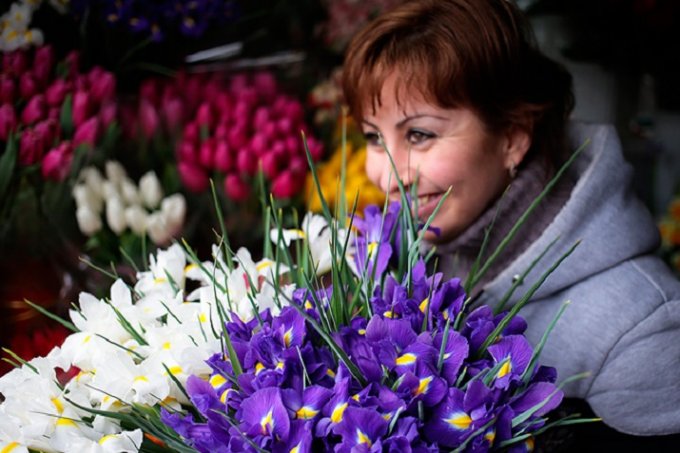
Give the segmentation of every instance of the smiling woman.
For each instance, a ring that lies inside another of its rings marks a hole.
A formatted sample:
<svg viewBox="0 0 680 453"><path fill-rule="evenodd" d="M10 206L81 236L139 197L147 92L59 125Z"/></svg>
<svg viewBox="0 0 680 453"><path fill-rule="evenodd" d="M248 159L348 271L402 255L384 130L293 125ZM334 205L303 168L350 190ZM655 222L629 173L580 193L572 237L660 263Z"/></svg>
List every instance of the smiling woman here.
<svg viewBox="0 0 680 453"><path fill-rule="evenodd" d="M568 120L574 102L569 73L537 50L527 20L511 0L424 0L404 3L374 20L355 36L348 49L343 74L343 90L352 114L363 129L368 145L366 169L370 179L392 198L399 198L398 178L418 197L413 203L422 222L428 218L450 188L432 224L440 233L428 232L426 238L439 256L439 268L448 275L466 276L470 271L484 241L492 253L543 190L573 149L586 146L481 279L473 292L479 303L499 307L507 292L524 282L536 282L549 264L557 261L578 240L581 244L532 297L521 313L528 323L527 338L537 345L561 303L570 299L574 304L556 324L542 351L542 360L556 367L562 379L588 371L589 377L564 385L566 395L585 399L605 423L620 431L637 435L660 435L680 432L680 357L671 345L680 343L680 284L654 254L659 238L653 219L631 191L632 169L623 159L618 139L611 126L575 124ZM511 296L505 307L518 303L519 296ZM540 260L539 266L524 272Z"/></svg>

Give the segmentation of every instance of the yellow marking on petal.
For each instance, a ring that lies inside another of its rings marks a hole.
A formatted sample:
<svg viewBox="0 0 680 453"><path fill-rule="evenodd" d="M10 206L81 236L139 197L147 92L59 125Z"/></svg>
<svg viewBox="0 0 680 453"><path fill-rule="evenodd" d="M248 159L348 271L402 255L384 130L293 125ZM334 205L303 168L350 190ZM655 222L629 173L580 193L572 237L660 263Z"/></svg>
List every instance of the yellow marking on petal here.
<svg viewBox="0 0 680 453"><path fill-rule="evenodd" d="M205 313L201 313L199 316L199 320L201 323L205 323L207 320L207 315Z"/></svg>
<svg viewBox="0 0 680 453"><path fill-rule="evenodd" d="M149 382L147 377L146 377L142 375L137 377L133 380L133 383L140 382Z"/></svg>
<svg viewBox="0 0 680 453"><path fill-rule="evenodd" d="M307 310L309 310L313 308L313 306L310 301L305 301L304 308Z"/></svg>
<svg viewBox="0 0 680 453"><path fill-rule="evenodd" d="M174 377L174 375L181 374L183 370L181 366L177 365L169 368L170 375L171 373Z"/></svg>
<svg viewBox="0 0 680 453"><path fill-rule="evenodd" d="M118 436L114 434L109 434L104 436L99 440L98 444L102 445L109 440L114 439Z"/></svg>
<svg viewBox="0 0 680 453"><path fill-rule="evenodd" d="M501 378L505 376L510 373L512 369L511 364L509 360L503 364L499 370L497 376L499 378Z"/></svg>
<svg viewBox="0 0 680 453"><path fill-rule="evenodd" d="M264 260L256 265L256 269L257 271L261 271L271 266L272 266L273 262L270 260Z"/></svg>
<svg viewBox="0 0 680 453"><path fill-rule="evenodd" d="M398 318L398 316L393 310L389 310L389 311L384 312L383 316L387 318L393 319L394 318Z"/></svg>
<svg viewBox="0 0 680 453"><path fill-rule="evenodd" d="M376 242L372 242L367 245L367 251L369 256L372 256L374 252L378 246L378 243Z"/></svg>
<svg viewBox="0 0 680 453"><path fill-rule="evenodd" d="M469 428L472 423L472 420L469 415L463 412L458 412L453 414L448 418L443 420L457 430L465 430Z"/></svg>
<svg viewBox="0 0 680 453"><path fill-rule="evenodd" d="M163 344L162 349L167 350L169 350L171 347L171 343L168 341L167 341Z"/></svg>
<svg viewBox="0 0 680 453"><path fill-rule="evenodd" d="M429 298L425 298L420 304L419 307L420 311L424 313L426 312L429 302Z"/></svg>
<svg viewBox="0 0 680 453"><path fill-rule="evenodd" d="M360 401L360 397L358 393L354 395L351 398L356 401L358 402Z"/></svg>
<svg viewBox="0 0 680 453"><path fill-rule="evenodd" d="M384 419L389 422L392 418L392 415L394 415L390 412L387 413L382 415L383 419Z"/></svg>
<svg viewBox="0 0 680 453"><path fill-rule="evenodd" d="M198 266L198 265L194 263L189 263L191 264L186 265L184 269L184 273L187 273L192 270L199 267Z"/></svg>
<svg viewBox="0 0 680 453"><path fill-rule="evenodd" d="M87 343L91 340L92 336L90 335L86 335L83 339L82 344L86 344Z"/></svg>
<svg viewBox="0 0 680 453"><path fill-rule="evenodd" d="M108 21L111 22L116 22L118 19L118 15L112 13L107 16Z"/></svg>
<svg viewBox="0 0 680 453"><path fill-rule="evenodd" d="M17 442L11 442L1 450L0 449L0 453L9 453L15 449L16 448L20 446L21 445Z"/></svg>
<svg viewBox="0 0 680 453"><path fill-rule="evenodd" d="M433 380L433 376L428 376L428 377L421 379L420 379L418 387L414 393L415 396L419 396L419 395L427 393L429 389L429 386L432 380Z"/></svg>
<svg viewBox="0 0 680 453"><path fill-rule="evenodd" d="M314 418L318 413L319 411L311 407L308 406L304 406L297 410L296 413L297 418L307 420Z"/></svg>
<svg viewBox="0 0 680 453"><path fill-rule="evenodd" d="M265 369L265 367L262 363L258 362L257 362L255 366L255 373L256 375L260 373L261 371Z"/></svg>
<svg viewBox="0 0 680 453"><path fill-rule="evenodd" d="M397 357L396 361L396 365L399 366L404 366L411 365L415 363L417 359L416 355L412 353L407 353Z"/></svg>
<svg viewBox="0 0 680 453"><path fill-rule="evenodd" d="M486 440L490 443L488 444L493 444L494 440L495 440L496 434L495 430L488 431L490 432L485 433L484 438Z"/></svg>
<svg viewBox="0 0 680 453"><path fill-rule="evenodd" d="M64 411L64 407L62 403L59 399L60 398L52 398L51 401L55 407L58 413L60 414Z"/></svg>
<svg viewBox="0 0 680 453"><path fill-rule="evenodd" d="M288 231L292 232L290 233L294 233L298 234L300 238L305 238L306 236L305 232L303 230L299 229L293 229Z"/></svg>
<svg viewBox="0 0 680 453"><path fill-rule="evenodd" d="M299 453L299 451L300 443L298 444L294 447L291 449L289 453Z"/></svg>
<svg viewBox="0 0 680 453"><path fill-rule="evenodd" d="M283 336L284 344L287 347L289 347L292 340L293 334L293 327L292 327L286 331Z"/></svg>
<svg viewBox="0 0 680 453"><path fill-rule="evenodd" d="M209 380L209 382L213 388L217 389L227 382L227 379L223 376L219 374L214 374L216 375L211 376Z"/></svg>
<svg viewBox="0 0 680 453"><path fill-rule="evenodd" d="M369 437L359 429L357 427L357 443L360 444L366 444L369 448L373 445Z"/></svg>
<svg viewBox="0 0 680 453"><path fill-rule="evenodd" d="M233 390L232 388L227 388L220 396L220 401L224 404L226 404L229 392Z"/></svg>
<svg viewBox="0 0 680 453"><path fill-rule="evenodd" d="M283 370L284 368L284 362L282 361L278 361L275 367L276 370Z"/></svg>
<svg viewBox="0 0 680 453"><path fill-rule="evenodd" d="M530 437L525 440L525 445L527 449L528 452L532 452L534 450L535 446L535 441L533 437Z"/></svg>
<svg viewBox="0 0 680 453"><path fill-rule="evenodd" d="M448 320L449 316L449 314L447 310L446 310L442 312L442 317L443 315L444 320Z"/></svg>
<svg viewBox="0 0 680 453"><path fill-rule="evenodd" d="M69 419L65 418L59 418L56 423L56 426L60 426L77 427L77 424L73 421Z"/></svg>
<svg viewBox="0 0 680 453"><path fill-rule="evenodd" d="M167 283L167 279L165 278L159 277L154 279L154 283L158 284Z"/></svg>
<svg viewBox="0 0 680 453"><path fill-rule="evenodd" d="M326 374L332 378L335 378L336 374L332 369L328 368L326 371Z"/></svg>
<svg viewBox="0 0 680 453"><path fill-rule="evenodd" d="M269 433L271 430L272 432L274 427L273 414L273 409L271 409L261 420L260 424L262 429L262 434L265 435ZM268 425L270 428L270 430L267 429Z"/></svg>
<svg viewBox="0 0 680 453"><path fill-rule="evenodd" d="M345 409L348 407L348 403L346 402L336 405L331 414L331 421L336 424L341 422L342 421Z"/></svg>
<svg viewBox="0 0 680 453"><path fill-rule="evenodd" d="M365 335L366 333L366 329L360 329L357 331L359 335Z"/></svg>

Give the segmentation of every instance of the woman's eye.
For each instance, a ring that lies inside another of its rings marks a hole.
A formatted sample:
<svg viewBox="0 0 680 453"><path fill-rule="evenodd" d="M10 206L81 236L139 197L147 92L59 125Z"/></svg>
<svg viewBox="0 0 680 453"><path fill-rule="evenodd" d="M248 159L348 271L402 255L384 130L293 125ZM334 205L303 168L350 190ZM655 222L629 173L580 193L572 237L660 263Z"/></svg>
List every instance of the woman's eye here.
<svg viewBox="0 0 680 453"><path fill-rule="evenodd" d="M429 139L433 138L434 134L425 131L413 129L408 131L407 136L407 141L412 145L418 145L423 143Z"/></svg>
<svg viewBox="0 0 680 453"><path fill-rule="evenodd" d="M381 138L379 133L373 132L364 132L364 137L367 143L367 145L372 146L382 146Z"/></svg>

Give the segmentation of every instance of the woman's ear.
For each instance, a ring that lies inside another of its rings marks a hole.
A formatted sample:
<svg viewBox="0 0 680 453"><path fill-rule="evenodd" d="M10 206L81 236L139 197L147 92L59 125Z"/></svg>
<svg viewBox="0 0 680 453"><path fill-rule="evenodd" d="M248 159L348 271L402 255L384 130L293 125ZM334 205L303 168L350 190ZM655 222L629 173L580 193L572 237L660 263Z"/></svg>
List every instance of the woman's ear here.
<svg viewBox="0 0 680 453"><path fill-rule="evenodd" d="M505 135L506 140L504 152L505 156L504 162L507 169L512 172L518 167L519 167L532 143L531 134L531 129L526 127L518 126L512 126L506 131Z"/></svg>

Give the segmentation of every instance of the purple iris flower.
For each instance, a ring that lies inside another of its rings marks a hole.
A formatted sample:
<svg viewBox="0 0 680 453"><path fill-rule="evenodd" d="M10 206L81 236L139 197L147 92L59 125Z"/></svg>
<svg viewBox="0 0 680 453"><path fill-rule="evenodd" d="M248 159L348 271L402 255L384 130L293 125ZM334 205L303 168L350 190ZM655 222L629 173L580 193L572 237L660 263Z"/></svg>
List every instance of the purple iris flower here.
<svg viewBox="0 0 680 453"><path fill-rule="evenodd" d="M290 420L282 399L281 389L273 387L258 390L252 395L243 401L239 412L236 413L237 417L242 423L241 425L244 433L254 438L261 436L265 438L287 440L290 430Z"/></svg>
<svg viewBox="0 0 680 453"><path fill-rule="evenodd" d="M196 376L191 375L187 380L186 385L187 392L190 396L191 401L196 408L202 415L207 416L211 411L223 409L224 405L221 403L217 393L210 382L205 381Z"/></svg>
<svg viewBox="0 0 680 453"><path fill-rule="evenodd" d="M291 414L291 419L304 420L314 420L320 417L323 408L334 393L328 388L322 387L317 385L313 385L304 389L303 391L298 391L291 389L282 389L282 395L284 404Z"/></svg>
<svg viewBox="0 0 680 453"><path fill-rule="evenodd" d="M361 452L378 452L382 451L382 446L381 439L387 432L388 424L378 411L356 407L348 407L345 412L343 419L336 427L336 433L341 436L342 442L336 447L335 451L340 453Z"/></svg>
<svg viewBox="0 0 680 453"><path fill-rule="evenodd" d="M273 336L282 344L284 348L289 348L303 345L305 338L306 331L305 326L305 321L297 309L291 307L287 307L282 310L281 314L274 319L272 323Z"/></svg>
<svg viewBox="0 0 680 453"><path fill-rule="evenodd" d="M288 453L292 452L299 453L311 453L313 440L312 431L313 422L301 420L292 420L290 426L290 433L286 442L279 442L275 444L272 450L273 453Z"/></svg>
<svg viewBox="0 0 680 453"><path fill-rule="evenodd" d="M171 413L162 408L161 411L161 418L162 422L174 430L184 439L187 444L202 453L219 452L227 452L222 443L223 439L215 437L213 431L209 425L205 423L196 423L191 414L183 416L177 413Z"/></svg>
<svg viewBox="0 0 680 453"><path fill-rule="evenodd" d="M414 403L422 401L427 408L439 404L447 393L448 387L445 380L437 376L435 372L431 368L424 366L418 366L414 372L408 371L400 378L400 383L397 389L397 394L403 398L410 408Z"/></svg>
<svg viewBox="0 0 680 453"><path fill-rule="evenodd" d="M494 360L495 364L503 363L497 373L494 382L495 388L508 388L511 382L519 380L526 369L531 359L533 352L532 348L527 339L521 335L511 335L503 338L493 345L489 346L488 351Z"/></svg>
<svg viewBox="0 0 680 453"><path fill-rule="evenodd" d="M504 313L498 315L494 317L490 306L481 306L474 310L466 317L464 326L460 332L469 339L471 349L476 352L479 348L504 317ZM514 335L520 335L525 331L527 326L525 319L515 315L512 319L501 333L503 336Z"/></svg>
<svg viewBox="0 0 680 453"><path fill-rule="evenodd" d="M545 382L538 382L531 385L522 393L516 397L510 402L510 406L516 414L522 413L540 403L547 400L545 404L533 414L533 417L541 417L557 407L561 402L564 395L562 391L557 388L554 384Z"/></svg>
<svg viewBox="0 0 680 453"><path fill-rule="evenodd" d="M447 381L450 386L454 386L458 380L459 372L464 361L468 357L469 351L469 346L466 338L459 333L451 329L448 335L446 344L443 349L441 375ZM434 343L435 348L439 353L444 340L444 332L442 331L435 336ZM440 358L437 355L437 360Z"/></svg>
<svg viewBox="0 0 680 453"><path fill-rule="evenodd" d="M360 275L369 276L375 275L377 280L384 274L393 251L390 241L395 229L401 208L399 202L392 202L384 215L380 208L374 205L370 205L364 208L364 218L354 217L353 224L359 233L355 238L355 250L354 261Z"/></svg>

